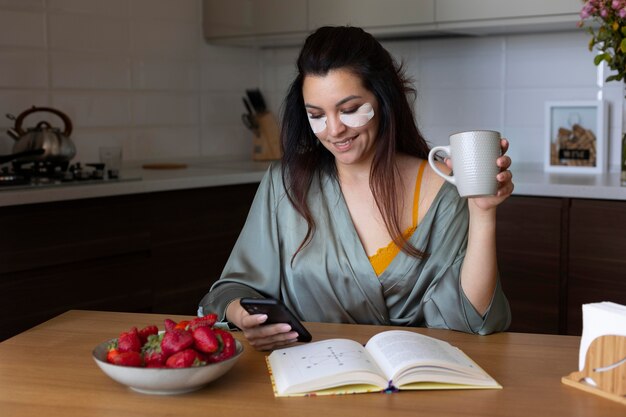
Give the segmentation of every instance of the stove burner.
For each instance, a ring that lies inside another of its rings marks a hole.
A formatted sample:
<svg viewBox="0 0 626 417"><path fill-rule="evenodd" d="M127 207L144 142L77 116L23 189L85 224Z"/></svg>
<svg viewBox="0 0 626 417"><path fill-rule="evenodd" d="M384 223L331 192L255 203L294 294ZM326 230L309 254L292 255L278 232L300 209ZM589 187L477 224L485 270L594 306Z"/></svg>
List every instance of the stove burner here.
<svg viewBox="0 0 626 417"><path fill-rule="evenodd" d="M105 164L101 163L90 163L83 165L79 162L70 165L69 162L58 163L37 161L24 163L13 162L11 167L5 166L0 169L0 187L20 185L23 186L43 186L91 182L102 182L119 180L119 172L116 170L106 170Z"/></svg>
<svg viewBox="0 0 626 417"><path fill-rule="evenodd" d="M30 181L29 179L25 177L20 175L10 174L0 174L0 186L25 185L29 183Z"/></svg>

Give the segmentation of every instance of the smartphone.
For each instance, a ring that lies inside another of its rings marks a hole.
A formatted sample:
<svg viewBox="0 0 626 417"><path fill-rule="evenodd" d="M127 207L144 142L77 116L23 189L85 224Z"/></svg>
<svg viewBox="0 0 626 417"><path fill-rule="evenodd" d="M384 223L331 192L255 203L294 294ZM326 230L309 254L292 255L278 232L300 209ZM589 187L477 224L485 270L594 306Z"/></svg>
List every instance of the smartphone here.
<svg viewBox="0 0 626 417"><path fill-rule="evenodd" d="M298 319L283 303L278 300L272 299L250 298L244 298L240 299L241 306L250 314L265 314L269 317L264 324L285 323L289 324L291 326L292 330L298 332L298 342L309 342L312 340L312 336Z"/></svg>

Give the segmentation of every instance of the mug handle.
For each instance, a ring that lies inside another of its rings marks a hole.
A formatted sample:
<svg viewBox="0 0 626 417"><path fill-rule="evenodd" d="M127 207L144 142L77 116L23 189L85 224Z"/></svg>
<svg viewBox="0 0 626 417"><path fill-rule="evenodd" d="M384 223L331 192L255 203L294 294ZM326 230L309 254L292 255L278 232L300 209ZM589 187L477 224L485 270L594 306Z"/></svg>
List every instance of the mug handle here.
<svg viewBox="0 0 626 417"><path fill-rule="evenodd" d="M447 157L451 157L450 150L450 146L436 146L430 150L428 157L428 161L434 172L448 182L456 186L456 180L454 175L448 175L442 172L437 166L434 159L437 152L441 151L446 154Z"/></svg>

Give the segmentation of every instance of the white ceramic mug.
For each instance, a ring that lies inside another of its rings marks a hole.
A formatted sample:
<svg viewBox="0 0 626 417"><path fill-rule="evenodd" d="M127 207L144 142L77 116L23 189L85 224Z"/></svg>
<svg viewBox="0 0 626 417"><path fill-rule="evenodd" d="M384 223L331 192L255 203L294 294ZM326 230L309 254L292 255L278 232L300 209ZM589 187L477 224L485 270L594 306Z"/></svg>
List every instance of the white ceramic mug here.
<svg viewBox="0 0 626 417"><path fill-rule="evenodd" d="M450 136L450 146L437 146L431 149L428 157L429 163L435 172L447 181L456 186L460 197L470 197L496 195L498 185L496 177L500 170L496 163L497 158L501 156L500 133L496 131L484 130L477 130L457 133ZM435 156L437 152L441 152L451 159L453 171L451 175L446 175L435 164Z"/></svg>

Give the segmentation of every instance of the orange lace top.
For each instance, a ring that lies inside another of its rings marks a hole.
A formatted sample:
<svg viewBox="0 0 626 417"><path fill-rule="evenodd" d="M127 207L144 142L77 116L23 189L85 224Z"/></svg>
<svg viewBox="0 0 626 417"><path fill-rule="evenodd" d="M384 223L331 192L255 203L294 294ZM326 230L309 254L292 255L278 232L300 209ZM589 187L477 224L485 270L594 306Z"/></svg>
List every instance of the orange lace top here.
<svg viewBox="0 0 626 417"><path fill-rule="evenodd" d="M386 247L379 248L375 254L369 257L370 262L375 272L379 276L384 271L401 250L392 240ZM417 227L418 219L419 198L422 178L426 162L424 159L419 168L415 188L412 215L413 221L412 226L405 230L403 234L404 238L407 239L413 234Z"/></svg>

